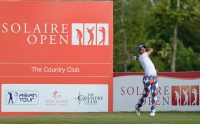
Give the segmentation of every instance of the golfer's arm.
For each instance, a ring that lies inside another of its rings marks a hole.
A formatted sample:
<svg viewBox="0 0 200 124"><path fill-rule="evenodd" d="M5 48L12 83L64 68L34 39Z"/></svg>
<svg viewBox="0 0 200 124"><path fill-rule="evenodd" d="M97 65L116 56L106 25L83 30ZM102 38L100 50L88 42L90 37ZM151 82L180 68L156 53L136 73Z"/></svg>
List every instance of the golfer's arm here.
<svg viewBox="0 0 200 124"><path fill-rule="evenodd" d="M146 51L149 56L153 51L153 48L146 48Z"/></svg>

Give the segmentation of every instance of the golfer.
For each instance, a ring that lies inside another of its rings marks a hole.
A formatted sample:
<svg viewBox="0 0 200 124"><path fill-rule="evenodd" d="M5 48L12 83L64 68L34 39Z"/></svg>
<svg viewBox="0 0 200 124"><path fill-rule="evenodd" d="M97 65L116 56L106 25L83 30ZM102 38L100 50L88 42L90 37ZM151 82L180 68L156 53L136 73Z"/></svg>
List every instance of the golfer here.
<svg viewBox="0 0 200 124"><path fill-rule="evenodd" d="M155 111L157 98L158 90L158 79L155 67L154 66L154 65L150 59L149 56L153 51L153 49L151 48L146 48L146 46L142 45L140 45L138 46L139 60L145 72L145 74L143 78L144 90L144 92L135 107L136 111L135 111L137 116L141 115L140 114L140 111L142 106L144 102L146 97L149 95L151 89L151 91L152 98L151 103L152 103L150 116L155 116Z"/></svg>

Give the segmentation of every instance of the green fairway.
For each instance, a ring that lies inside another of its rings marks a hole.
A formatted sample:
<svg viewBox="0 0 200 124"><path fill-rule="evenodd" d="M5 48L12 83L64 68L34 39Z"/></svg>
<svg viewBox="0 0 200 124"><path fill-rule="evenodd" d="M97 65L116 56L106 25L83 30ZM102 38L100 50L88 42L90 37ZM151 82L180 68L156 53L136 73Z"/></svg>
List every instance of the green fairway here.
<svg viewBox="0 0 200 124"><path fill-rule="evenodd" d="M45 115L22 116L14 117L0 117L0 124L135 124L139 123L158 124L199 124L200 122L200 113L198 112L192 112L188 113L184 112L174 112L170 113L164 112L156 113L156 116L152 117L149 116L147 112L142 112L140 116L135 116L135 113L126 112L122 112L116 113L118 112L114 113L83 113L65 114Z"/></svg>

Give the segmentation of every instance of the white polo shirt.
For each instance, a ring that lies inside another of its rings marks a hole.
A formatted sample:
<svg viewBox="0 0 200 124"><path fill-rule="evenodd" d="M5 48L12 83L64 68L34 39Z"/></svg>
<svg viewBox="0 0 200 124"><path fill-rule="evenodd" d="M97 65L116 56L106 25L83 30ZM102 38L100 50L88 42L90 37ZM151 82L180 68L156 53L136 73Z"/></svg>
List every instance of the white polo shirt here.
<svg viewBox="0 0 200 124"><path fill-rule="evenodd" d="M145 72L145 75L157 75L156 70L154 65L150 59L147 53L148 52L144 52L143 54L139 56L139 60Z"/></svg>

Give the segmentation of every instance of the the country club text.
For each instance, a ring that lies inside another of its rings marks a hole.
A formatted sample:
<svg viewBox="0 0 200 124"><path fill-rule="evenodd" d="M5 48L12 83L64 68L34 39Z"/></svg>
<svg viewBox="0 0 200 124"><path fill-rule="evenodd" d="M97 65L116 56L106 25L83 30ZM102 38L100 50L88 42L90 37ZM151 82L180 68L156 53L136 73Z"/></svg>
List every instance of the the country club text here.
<svg viewBox="0 0 200 124"><path fill-rule="evenodd" d="M32 72L40 72L55 73L59 73L72 72L73 73L74 72L75 73L80 72L80 68L76 67L70 67L72 66L64 68L58 67L47 67L47 66L42 68L33 66L31 68Z"/></svg>

